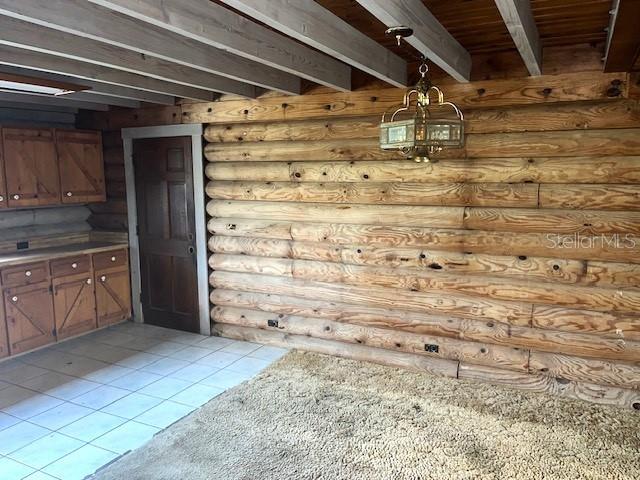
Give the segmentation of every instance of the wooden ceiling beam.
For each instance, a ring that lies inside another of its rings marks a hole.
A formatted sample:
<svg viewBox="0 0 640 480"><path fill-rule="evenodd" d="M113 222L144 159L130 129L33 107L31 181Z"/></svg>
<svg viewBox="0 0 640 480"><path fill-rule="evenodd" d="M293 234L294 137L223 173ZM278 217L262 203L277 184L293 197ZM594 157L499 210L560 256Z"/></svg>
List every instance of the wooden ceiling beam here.
<svg viewBox="0 0 640 480"><path fill-rule="evenodd" d="M126 87L84 79L80 79L70 76L51 73L19 67L4 65L0 65L0 73L7 73L34 77L44 79L78 84L83 86L90 87L89 92L94 92L99 94L112 96L126 99L135 100L164 105L175 105L175 96L162 94Z"/></svg>
<svg viewBox="0 0 640 480"><path fill-rule="evenodd" d="M105 66L110 68L148 76L158 79L215 92L236 94L248 98L255 98L257 94L256 86L198 70L93 40L79 37L68 33L48 28L32 23L0 15L0 44L9 45L94 64Z"/></svg>
<svg viewBox="0 0 640 480"><path fill-rule="evenodd" d="M127 87L184 98L203 101L214 101L218 95L212 92L169 82L149 77L97 65L55 56L40 52L22 49L15 47L0 44L0 64L26 68L39 71L66 75L85 80L89 80L117 86Z"/></svg>
<svg viewBox="0 0 640 480"><path fill-rule="evenodd" d="M224 51L124 15L83 0L0 0L0 14L23 20L43 26L120 47L192 68L288 94L299 94L301 87L300 79L293 75Z"/></svg>
<svg viewBox="0 0 640 480"><path fill-rule="evenodd" d="M108 105L129 108L140 108L140 102L135 100L117 97L110 95L105 95L100 93L89 91L81 91L62 96L61 98L66 97L72 100L83 101Z"/></svg>
<svg viewBox="0 0 640 480"><path fill-rule="evenodd" d="M0 92L0 105L5 102L18 103L25 103L36 104L42 106L57 106L75 108L98 111L108 111L109 107L107 104L69 98L65 96L60 97L50 96L44 96L32 94L13 93L5 92Z"/></svg>
<svg viewBox="0 0 640 480"><path fill-rule="evenodd" d="M640 56L640 28L637 23L640 19L640 0L617 0L614 5L608 35L604 69L605 72L626 72L631 71L637 58Z"/></svg>
<svg viewBox="0 0 640 480"><path fill-rule="evenodd" d="M255 23L228 9L207 0L110 0L88 0L94 3L197 41L245 58L342 91L348 91L351 87L351 68L337 60Z"/></svg>
<svg viewBox="0 0 640 480"><path fill-rule="evenodd" d="M413 29L413 35L407 38L406 41L447 73L460 82L466 82L470 81L471 57L468 51L451 35L425 6L421 0L357 0L359 4L366 9L388 27L399 26L406 26Z"/></svg>
<svg viewBox="0 0 640 480"><path fill-rule="evenodd" d="M542 47L538 31L532 11L531 7L530 0L495 0L496 5L515 44L531 76L538 76L542 74Z"/></svg>
<svg viewBox="0 0 640 480"><path fill-rule="evenodd" d="M407 63L402 59L312 0L298 0L294 2L286 0L221 0L226 4L285 34L397 87L407 87Z"/></svg>

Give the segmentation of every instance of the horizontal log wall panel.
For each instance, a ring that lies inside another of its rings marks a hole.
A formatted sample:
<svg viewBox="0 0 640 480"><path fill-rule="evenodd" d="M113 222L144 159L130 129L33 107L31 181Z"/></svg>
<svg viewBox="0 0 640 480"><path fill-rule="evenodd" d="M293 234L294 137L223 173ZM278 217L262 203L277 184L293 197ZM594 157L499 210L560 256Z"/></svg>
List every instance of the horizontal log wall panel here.
<svg viewBox="0 0 640 480"><path fill-rule="evenodd" d="M328 223L324 224L247 219L242 218L211 218L208 223L208 229L211 234L217 235L320 242L332 244L360 244L390 247L417 247L445 251L514 255L523 256L533 255L540 256L559 256L569 259L593 259L640 263L640 237L627 234L619 236L595 236L551 233L500 232L379 225L363 225Z"/></svg>
<svg viewBox="0 0 640 480"><path fill-rule="evenodd" d="M640 389L640 365L618 363L593 359L588 359L572 356L536 352L532 352L529 361L529 368L531 372L547 376L564 378L570 380L591 382L636 389Z"/></svg>
<svg viewBox="0 0 640 480"><path fill-rule="evenodd" d="M211 181L206 188L206 193L211 199L228 200L275 201L312 203L316 202L329 203L374 204L446 206L538 207L538 185L525 183L519 184L470 183L431 184L409 183L302 183L280 182L229 182Z"/></svg>
<svg viewBox="0 0 640 480"><path fill-rule="evenodd" d="M304 242L246 237L214 236L209 238L209 248L211 252L280 258L287 258L341 262L346 264L397 267L479 275L488 274L498 276L530 278L574 284L582 282L588 265L582 261L546 258L542 257L506 256L439 251L429 249L393 247L379 248L366 245L334 245L318 242ZM596 280L587 282L591 285L611 284L612 277L603 271L602 275ZM615 264L601 262L597 265L604 270ZM620 276L617 283L622 285L625 278ZM628 286L637 285L630 281ZM635 266L623 264L630 268Z"/></svg>
<svg viewBox="0 0 640 480"><path fill-rule="evenodd" d="M275 202L223 201L211 201L207 204L207 211L210 216L222 217L256 218L274 220L307 221L321 221L333 218L338 218L356 224L371 224L380 223L390 225L434 226L455 228L463 226L464 207L401 206L383 205L376 206L358 205L310 204Z"/></svg>
<svg viewBox="0 0 640 480"><path fill-rule="evenodd" d="M640 185L617 185L607 184L585 185L564 185L552 184L550 185L541 185L539 192L539 204L541 208L561 209L632 210L640 210Z"/></svg>
<svg viewBox="0 0 640 480"><path fill-rule="evenodd" d="M425 271L396 268L348 265L330 262L260 257L241 255L215 254L210 257L209 265L212 269L237 272L277 275L315 281L343 283L357 285L372 285L413 291L459 293L467 295L493 298L498 300L517 301L557 305L600 311L632 312L640 310L640 289L627 289L623 291L611 289L563 285L553 285L524 281L485 277L462 276L434 271Z"/></svg>
<svg viewBox="0 0 640 480"><path fill-rule="evenodd" d="M463 295L449 295L444 297L437 293L414 292L383 287L336 284L260 274L214 271L209 278L212 287L234 290L291 295L311 299L321 298L331 301L373 306L382 308L397 309L436 315L451 315L466 318L496 321L525 326L530 326L532 308L530 304L518 302L504 302L483 298L474 298Z"/></svg>
<svg viewBox="0 0 640 480"><path fill-rule="evenodd" d="M267 312L229 307L214 307L211 318L216 322L265 329L276 329L292 335L305 335L311 337L333 340L410 353L485 365L499 365L503 368L524 371L528 369L528 351L515 348L497 346L474 342L462 341L449 338L394 331L378 328L362 326L309 317L276 315ZM426 344L439 347L437 352L428 352L425 348ZM269 328L269 323L275 326Z"/></svg>
<svg viewBox="0 0 640 480"><path fill-rule="evenodd" d="M265 220L274 220L298 222L308 221L313 222L331 221L339 217L341 221L353 224L373 224L423 227L461 228L507 232L554 232L558 234L574 234L591 235L619 233L623 234L640 235L640 212L618 212L500 208L393 205L326 204L295 202L241 201L220 201L210 200L207 206L207 213L213 217L257 218Z"/></svg>
<svg viewBox="0 0 640 480"><path fill-rule="evenodd" d="M465 147L444 150L430 163L407 162L397 152L381 151L378 144L380 114L402 97L397 89L361 90L341 95L317 88L310 95L286 97L271 94L249 101L224 97L214 104L182 104L183 122L214 121L204 129L209 223L213 331L233 337L369 359L372 351L381 352L379 362L412 367L420 359L454 362L457 376L613 405L640 408L640 104L629 97L628 75L595 72L442 85L448 100L456 101L465 113ZM425 351L425 345L438 345L439 353Z"/></svg>
<svg viewBox="0 0 640 480"><path fill-rule="evenodd" d="M295 96L269 96L251 101L234 99L210 103L191 103L182 105L182 123L231 123L253 121L275 122L316 118L363 116L377 115L401 102L405 90L384 88L377 90L364 90L345 93L335 92ZM469 83L449 83L441 85L445 90L447 99L464 108L502 107L508 105L529 105L547 103L599 100L611 98L611 94L627 98L629 74L623 73L603 74L599 72L579 73L481 81Z"/></svg>
<svg viewBox="0 0 640 480"><path fill-rule="evenodd" d="M600 102L531 105L526 107L477 109L465 112L466 128L467 133L495 133L518 132L637 127L640 122L640 107L637 102L625 100L609 101ZM325 121L303 120L292 122L244 123L234 124L224 123L207 125L204 133L205 141L220 143L274 141L298 141L347 140L357 138L379 138L380 115L366 118L332 118Z"/></svg>
<svg viewBox="0 0 640 480"><path fill-rule="evenodd" d="M441 359L358 345L352 345L341 342L319 339L301 335L291 335L281 332L274 332L226 324L213 324L212 333L225 337L252 342L289 348L296 348L318 353L365 361L396 367L405 368L437 376L457 378L458 361Z"/></svg>
<svg viewBox="0 0 640 480"><path fill-rule="evenodd" d="M460 363L458 379L489 383L522 390L534 393L542 393L607 405L629 408L640 410L640 392L634 389L620 388L585 382L570 381L563 378L557 378L541 375L522 374L518 372L492 367Z"/></svg>
<svg viewBox="0 0 640 480"><path fill-rule="evenodd" d="M604 157L521 157L451 160L434 163L419 163L398 159L379 161L339 161L289 162L279 161L251 162L211 162L206 167L206 174L212 180L265 181L376 183L385 182L434 183L479 183L483 182L572 184L595 183L640 184L640 156L609 156Z"/></svg>
<svg viewBox="0 0 640 480"><path fill-rule="evenodd" d="M509 347L516 347L522 350L535 349L546 352L556 352L595 358L604 358L620 361L636 360L640 350L639 343L626 341L619 338L604 341L600 338L589 334L552 331L534 328L520 327L493 321L484 321L448 316L427 315L399 310L393 310L319 300L311 300L293 296L223 290L217 289L212 292L211 300L216 306L237 307L268 312L278 316L269 317L277 319L287 315L321 318L343 323L387 329L391 338L397 338L392 332L403 331Z"/></svg>
<svg viewBox="0 0 640 480"><path fill-rule="evenodd" d="M468 135L465 140L465 146L461 149L444 150L438 154L438 159L510 157L527 156L558 157L615 155L640 155L640 129L627 129L586 130L551 132L486 134ZM399 157L398 152L381 151L377 139L354 139L354 140L299 142L284 141L272 142L248 142L235 144L209 143L205 148L205 156L210 161L226 162L243 161L297 161L308 160L323 161L338 160L342 161L361 160L391 160Z"/></svg>

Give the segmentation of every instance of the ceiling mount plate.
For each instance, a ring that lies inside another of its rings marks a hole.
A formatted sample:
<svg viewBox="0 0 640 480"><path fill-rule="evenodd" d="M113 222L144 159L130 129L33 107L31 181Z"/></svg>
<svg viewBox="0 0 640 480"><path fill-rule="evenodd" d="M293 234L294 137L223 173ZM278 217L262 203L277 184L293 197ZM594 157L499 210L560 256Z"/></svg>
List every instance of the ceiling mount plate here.
<svg viewBox="0 0 640 480"><path fill-rule="evenodd" d="M401 38L406 38L414 34L413 29L405 26L395 26L388 28L385 32L386 34L395 36L398 46L401 46Z"/></svg>

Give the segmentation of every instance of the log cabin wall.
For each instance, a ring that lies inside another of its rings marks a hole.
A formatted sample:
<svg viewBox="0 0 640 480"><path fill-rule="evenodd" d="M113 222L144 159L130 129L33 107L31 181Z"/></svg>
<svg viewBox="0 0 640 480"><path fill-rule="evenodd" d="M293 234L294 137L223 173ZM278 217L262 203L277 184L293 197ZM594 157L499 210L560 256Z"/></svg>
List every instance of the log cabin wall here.
<svg viewBox="0 0 640 480"><path fill-rule="evenodd" d="M637 74L584 72L442 84L446 96L464 109L468 136L464 150L443 152L438 164L418 164L379 150L377 142L379 115L402 98L403 90L371 87L340 94L321 88L301 96L280 96L271 92L253 101L224 96L219 101L86 114L83 126L111 131L124 127L204 122L208 179L212 318L214 334L383 363L461 379L477 380L597 402L640 409L640 98Z"/></svg>
<svg viewBox="0 0 640 480"><path fill-rule="evenodd" d="M214 330L221 335L301 348L421 369L435 374L511 385L595 401L640 408L640 110L636 100L607 100L584 102L541 102L486 109L466 109L468 137L463 151L444 151L437 164L418 164L378 150L379 110L358 118L336 115L305 120L210 123L206 129L210 261Z"/></svg>

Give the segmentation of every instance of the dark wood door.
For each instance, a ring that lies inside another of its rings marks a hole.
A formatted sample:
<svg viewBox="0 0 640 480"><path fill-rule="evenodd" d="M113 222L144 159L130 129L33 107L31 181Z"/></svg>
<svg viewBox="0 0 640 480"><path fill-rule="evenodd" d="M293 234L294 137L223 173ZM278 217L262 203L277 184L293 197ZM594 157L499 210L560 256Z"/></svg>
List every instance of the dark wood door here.
<svg viewBox="0 0 640 480"><path fill-rule="evenodd" d="M4 294L6 321L11 354L13 355L54 342L55 337L54 331L55 325L51 291L49 281L37 284L6 289Z"/></svg>
<svg viewBox="0 0 640 480"><path fill-rule="evenodd" d="M57 156L53 129L17 129L3 128L3 146L7 188L8 206L15 208L33 206L51 205L60 203L60 186Z"/></svg>
<svg viewBox="0 0 640 480"><path fill-rule="evenodd" d="M106 200L101 133L93 131L67 130L56 130L56 142L61 182L62 203L79 203L100 202Z"/></svg>
<svg viewBox="0 0 640 480"><path fill-rule="evenodd" d="M96 299L94 291L94 280L91 272L53 279L53 297L55 317L56 335L60 339L86 332L96 328Z"/></svg>
<svg viewBox="0 0 640 480"><path fill-rule="evenodd" d="M4 157L2 135L0 135L0 209L6 208L7 206L6 183L5 176Z"/></svg>
<svg viewBox="0 0 640 480"><path fill-rule="evenodd" d="M131 317L131 301L130 274L128 268L123 269L96 271L95 278L95 291L97 318L97 323L98 327L102 327L121 322Z"/></svg>
<svg viewBox="0 0 640 480"><path fill-rule="evenodd" d="M8 341L6 324L4 312L4 302L0 301L0 359L9 355L9 348Z"/></svg>
<svg viewBox="0 0 640 480"><path fill-rule="evenodd" d="M195 332L199 332L195 231L195 221L193 195L191 137L176 137L172 138L135 140L133 149L135 170L141 269L142 305L145 322L166 327Z"/></svg>

